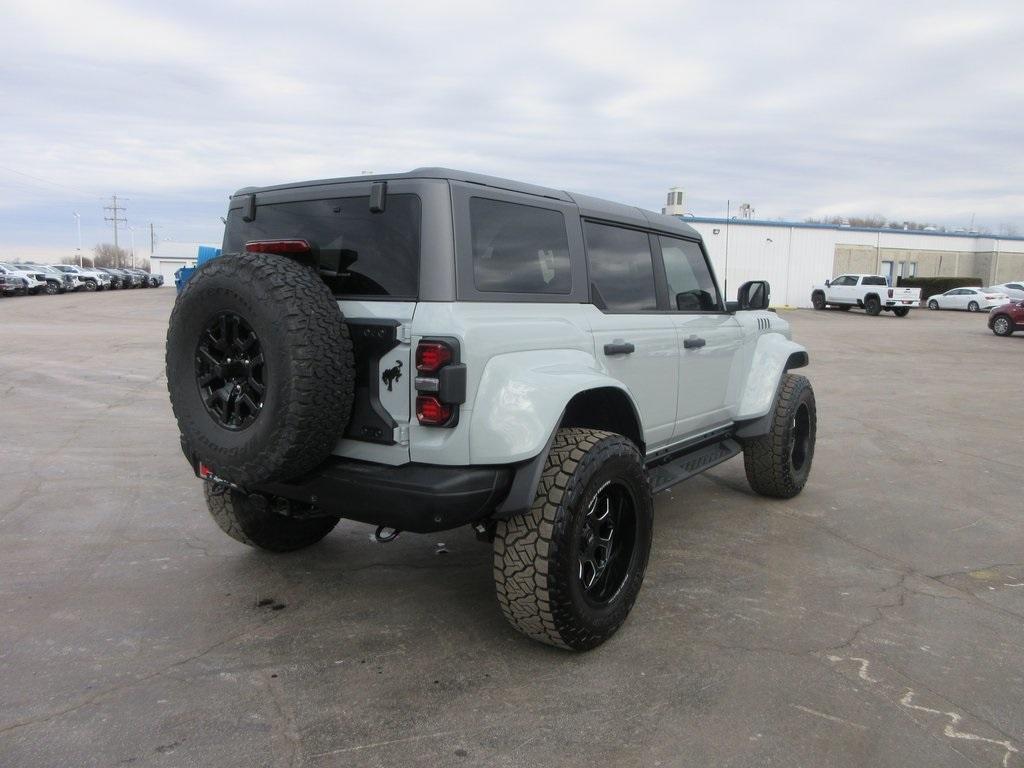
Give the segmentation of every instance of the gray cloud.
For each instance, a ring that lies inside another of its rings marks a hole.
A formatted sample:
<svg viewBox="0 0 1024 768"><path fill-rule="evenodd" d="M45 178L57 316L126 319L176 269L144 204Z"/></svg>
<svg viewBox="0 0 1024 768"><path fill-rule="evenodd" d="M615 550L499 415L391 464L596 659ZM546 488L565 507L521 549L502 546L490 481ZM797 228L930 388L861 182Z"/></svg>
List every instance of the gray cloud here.
<svg viewBox="0 0 1024 768"><path fill-rule="evenodd" d="M1024 109L1024 79L1018 52L1024 21L1018 2L859 4L520 3L497 11L479 3L345 5L335 3L12 3L2 2L0 166L47 180L43 183L0 168L0 255L18 247L66 248L73 239L69 210L81 209L87 245L104 237L99 197L115 192L131 197L129 215L141 224L154 219L169 236L217 240L226 195L238 186L442 164L510 176L657 208L668 185L682 184L696 214L721 214L726 199L751 201L761 215L779 217L871 212L948 223L1024 224L1024 163L1020 150Z"/></svg>

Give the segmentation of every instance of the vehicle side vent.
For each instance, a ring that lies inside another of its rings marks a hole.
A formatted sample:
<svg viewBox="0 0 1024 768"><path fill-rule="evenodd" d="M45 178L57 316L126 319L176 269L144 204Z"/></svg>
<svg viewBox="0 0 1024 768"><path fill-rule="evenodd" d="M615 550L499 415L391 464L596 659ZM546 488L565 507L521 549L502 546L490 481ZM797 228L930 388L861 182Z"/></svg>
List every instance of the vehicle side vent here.
<svg viewBox="0 0 1024 768"><path fill-rule="evenodd" d="M771 326L771 318L757 318L758 326L758 330L763 331L770 330Z"/></svg>

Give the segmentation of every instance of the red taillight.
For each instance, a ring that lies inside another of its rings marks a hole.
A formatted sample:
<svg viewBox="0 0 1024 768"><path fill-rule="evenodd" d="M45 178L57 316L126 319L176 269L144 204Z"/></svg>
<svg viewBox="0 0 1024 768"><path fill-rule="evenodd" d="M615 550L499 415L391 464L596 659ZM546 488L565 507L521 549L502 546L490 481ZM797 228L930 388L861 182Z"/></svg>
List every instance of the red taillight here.
<svg viewBox="0 0 1024 768"><path fill-rule="evenodd" d="M452 351L448 346L440 342L424 341L417 346L416 355L416 366L419 373L426 374L433 374L445 365L451 362L453 358Z"/></svg>
<svg viewBox="0 0 1024 768"><path fill-rule="evenodd" d="M293 240L271 240L251 241L245 244L245 249L248 252L259 253L267 253L281 255L290 255L310 253L312 249L309 241L298 239Z"/></svg>
<svg viewBox="0 0 1024 768"><path fill-rule="evenodd" d="M203 479L207 479L214 475L213 470L207 465L203 463L199 463L198 467L198 471L199 477Z"/></svg>
<svg viewBox="0 0 1024 768"><path fill-rule="evenodd" d="M451 418L452 412L452 406L440 402L437 397L420 395L416 399L416 413L419 423L425 425L443 425Z"/></svg>

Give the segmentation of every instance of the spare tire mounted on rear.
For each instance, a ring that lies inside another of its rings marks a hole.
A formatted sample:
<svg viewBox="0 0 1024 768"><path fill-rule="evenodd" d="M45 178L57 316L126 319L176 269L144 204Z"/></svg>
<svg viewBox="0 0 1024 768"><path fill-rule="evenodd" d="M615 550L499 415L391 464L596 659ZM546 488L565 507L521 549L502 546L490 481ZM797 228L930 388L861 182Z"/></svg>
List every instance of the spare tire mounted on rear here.
<svg viewBox="0 0 1024 768"><path fill-rule="evenodd" d="M225 480L243 486L289 479L312 469L327 457L346 427L353 403L354 361L348 330L334 297L315 271L293 260L278 255L246 253L218 258L206 263L192 275L177 300L169 322L166 353L167 378L172 407L188 453Z"/></svg>

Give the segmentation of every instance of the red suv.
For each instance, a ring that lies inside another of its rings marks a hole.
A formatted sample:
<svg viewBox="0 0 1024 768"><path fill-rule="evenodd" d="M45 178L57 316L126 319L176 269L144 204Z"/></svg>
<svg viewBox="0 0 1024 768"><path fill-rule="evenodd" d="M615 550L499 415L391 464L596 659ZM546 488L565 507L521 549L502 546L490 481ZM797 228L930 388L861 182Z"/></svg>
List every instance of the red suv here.
<svg viewBox="0 0 1024 768"><path fill-rule="evenodd" d="M991 309L989 314L988 325L997 336L1009 336L1016 330L1024 330L1024 301L1016 301Z"/></svg>

